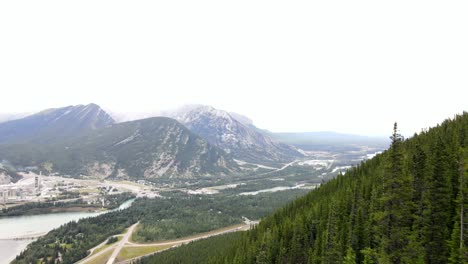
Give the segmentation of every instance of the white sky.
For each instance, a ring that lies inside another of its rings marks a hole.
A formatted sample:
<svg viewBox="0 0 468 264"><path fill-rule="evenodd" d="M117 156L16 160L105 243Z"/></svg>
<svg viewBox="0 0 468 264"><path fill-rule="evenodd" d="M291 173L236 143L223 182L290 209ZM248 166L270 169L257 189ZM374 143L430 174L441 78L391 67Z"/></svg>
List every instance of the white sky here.
<svg viewBox="0 0 468 264"><path fill-rule="evenodd" d="M122 1L116 0L34 1L0 1L0 112L24 112L74 104L97 103L107 109L123 112L155 111L187 103L201 103L247 115L260 127L275 131L311 131L326 130L369 135L390 135L393 121L398 121L404 134L411 134L468 109L468 1L257 1L253 0L243 1L179 1Z"/></svg>

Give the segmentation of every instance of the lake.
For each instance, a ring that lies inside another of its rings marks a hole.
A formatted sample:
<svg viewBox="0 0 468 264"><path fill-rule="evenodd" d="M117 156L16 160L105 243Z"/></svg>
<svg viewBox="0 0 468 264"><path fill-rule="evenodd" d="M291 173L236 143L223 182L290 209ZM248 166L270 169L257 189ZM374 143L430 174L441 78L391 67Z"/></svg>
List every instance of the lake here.
<svg viewBox="0 0 468 264"><path fill-rule="evenodd" d="M15 240L12 238L35 237L44 234L66 223L88 217L94 217L107 212L68 212L64 213L58 213L24 216L20 216L0 218L0 264L6 264L13 260L21 251L25 249L27 245L33 241L33 239L19 240ZM121 210L130 207L134 200L134 198L125 202L116 209L114 210Z"/></svg>

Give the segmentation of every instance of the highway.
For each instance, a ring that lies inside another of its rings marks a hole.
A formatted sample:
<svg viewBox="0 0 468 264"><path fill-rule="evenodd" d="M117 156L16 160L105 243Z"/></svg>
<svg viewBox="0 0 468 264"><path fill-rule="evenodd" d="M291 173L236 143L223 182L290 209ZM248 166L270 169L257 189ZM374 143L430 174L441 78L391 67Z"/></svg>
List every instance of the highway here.
<svg viewBox="0 0 468 264"><path fill-rule="evenodd" d="M112 264L116 261L115 260L122 249L125 245L126 244L133 233L134 228L140 223L138 222L129 227L127 232L114 250L111 256L107 262L107 264Z"/></svg>
<svg viewBox="0 0 468 264"><path fill-rule="evenodd" d="M125 246L134 247L162 246L179 246L194 241L232 232L249 230L251 226L250 224L243 224L229 227L222 229L215 230L210 232L197 235L176 240L147 244L136 243L129 241L132 234L134 230L139 223L138 222L133 225L129 227L127 231L123 236L122 240L116 245L111 246L93 255L89 256L82 260L76 263L79 264L85 264L90 262L103 255L109 253L112 249L112 254L106 263L109 264L114 264L120 252ZM92 249L93 251L101 246L105 244L105 241L98 246ZM130 261L128 259L127 261L119 262L117 263L126 263ZM133 260L140 258L142 256L132 259ZM154 252L147 255L151 255L157 252Z"/></svg>

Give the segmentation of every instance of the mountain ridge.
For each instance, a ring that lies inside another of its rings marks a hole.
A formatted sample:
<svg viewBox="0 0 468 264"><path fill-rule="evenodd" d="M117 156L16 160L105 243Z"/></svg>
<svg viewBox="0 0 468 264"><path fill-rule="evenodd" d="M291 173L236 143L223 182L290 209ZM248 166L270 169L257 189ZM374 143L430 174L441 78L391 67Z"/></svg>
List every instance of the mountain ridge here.
<svg viewBox="0 0 468 264"><path fill-rule="evenodd" d="M163 117L156 117L146 119L115 124L107 127L88 131L80 136L63 139L50 144L13 144L0 146L0 159L5 159L17 166L37 166L43 169L50 167L54 168L48 173L59 172L65 174L77 176L82 175L92 175L102 178L112 177L117 178L191 178L201 176L217 175L221 176L229 174L238 170L238 166L229 155L200 138L175 120Z"/></svg>
<svg viewBox="0 0 468 264"><path fill-rule="evenodd" d="M0 144L7 143L30 142L34 143L54 141L57 138L75 136L87 130L92 130L108 126L116 123L111 117L96 104L89 104L47 109L31 115L18 119L0 123Z"/></svg>
<svg viewBox="0 0 468 264"><path fill-rule="evenodd" d="M191 178L217 175L222 176L238 171L238 165L234 161L231 156L197 136L176 120L163 117L156 117L126 122L116 123L110 115L96 104L91 103L87 105L78 105L47 109L23 118L6 122L0 124L0 160L4 160L21 169L25 167L35 167L46 172L77 176L88 175L104 178L110 177L119 178Z"/></svg>
<svg viewBox="0 0 468 264"><path fill-rule="evenodd" d="M269 136L262 133L252 124L248 125L251 120L245 117L240 121L233 117L231 113L209 106L203 105L190 105L169 113L165 113L166 116L176 119L195 133L206 139L209 142L232 154L236 159L251 162L269 164L290 162L298 157L302 157L301 153L293 147L273 140Z"/></svg>

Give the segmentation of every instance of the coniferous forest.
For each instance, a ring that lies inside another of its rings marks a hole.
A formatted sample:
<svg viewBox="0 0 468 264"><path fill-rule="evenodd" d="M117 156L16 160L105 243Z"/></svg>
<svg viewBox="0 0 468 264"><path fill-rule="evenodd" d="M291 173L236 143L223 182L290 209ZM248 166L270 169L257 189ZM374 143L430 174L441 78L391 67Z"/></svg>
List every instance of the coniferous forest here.
<svg viewBox="0 0 468 264"><path fill-rule="evenodd" d="M257 227L235 239L226 235L226 241L230 246L223 245L222 240L212 244L212 251L203 250L200 254L206 254L204 259L212 263L311 263L316 264L341 263L346 264L363 263L367 264L378 263L468 263L468 190L467 186L468 154L468 113L465 113L405 140L399 133L395 123L389 150L359 165L291 203L270 216L263 219ZM142 260L143 263L170 263L180 250L177 263L191 263L190 259L183 259L184 255L190 256L190 249L204 248L205 241L196 243ZM214 254L209 252L218 252L218 246L223 254Z"/></svg>

